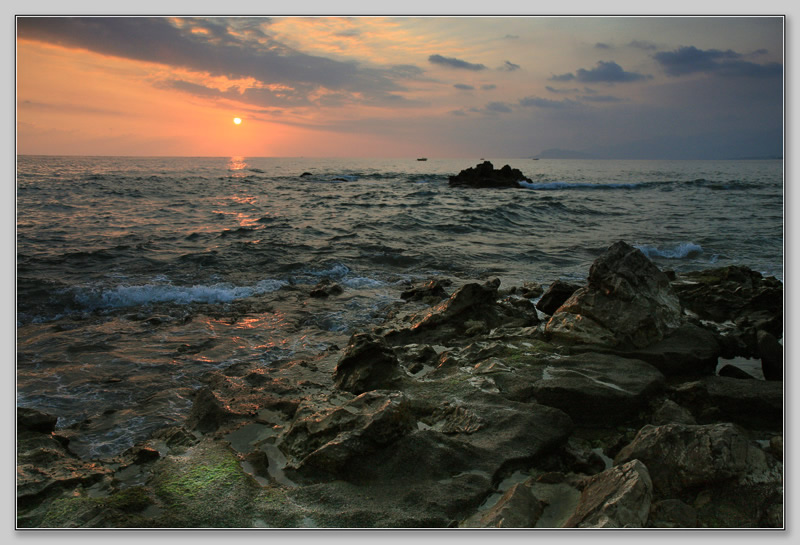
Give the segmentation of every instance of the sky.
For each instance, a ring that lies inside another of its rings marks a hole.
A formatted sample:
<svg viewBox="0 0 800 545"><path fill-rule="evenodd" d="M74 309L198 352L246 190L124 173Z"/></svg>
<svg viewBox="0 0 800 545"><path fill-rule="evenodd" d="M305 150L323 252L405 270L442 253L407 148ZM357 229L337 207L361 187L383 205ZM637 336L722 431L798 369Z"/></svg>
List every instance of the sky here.
<svg viewBox="0 0 800 545"><path fill-rule="evenodd" d="M220 16L16 17L16 141L18 154L89 155L380 157L527 157L579 152L600 158L711 159L783 155L784 105L784 19L776 16L747 17L655 16L640 17L518 16Z"/></svg>

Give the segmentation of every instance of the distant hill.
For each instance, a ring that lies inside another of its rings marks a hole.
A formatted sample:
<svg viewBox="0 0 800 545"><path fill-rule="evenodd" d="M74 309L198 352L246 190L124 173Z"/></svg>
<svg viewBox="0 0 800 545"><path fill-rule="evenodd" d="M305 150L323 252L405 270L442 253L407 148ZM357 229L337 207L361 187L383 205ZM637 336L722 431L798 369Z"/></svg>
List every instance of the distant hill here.
<svg viewBox="0 0 800 545"><path fill-rule="evenodd" d="M533 158L550 159L594 159L598 157L584 152L554 148L542 151Z"/></svg>

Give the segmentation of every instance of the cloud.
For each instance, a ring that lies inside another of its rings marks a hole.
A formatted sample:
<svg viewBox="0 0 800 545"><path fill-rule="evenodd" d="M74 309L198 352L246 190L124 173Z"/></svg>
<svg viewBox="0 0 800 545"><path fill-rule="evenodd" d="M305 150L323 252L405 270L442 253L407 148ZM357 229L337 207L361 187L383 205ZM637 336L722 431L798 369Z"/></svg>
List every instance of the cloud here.
<svg viewBox="0 0 800 545"><path fill-rule="evenodd" d="M506 60L504 64L500 67L499 66L498 70L507 71L515 71L521 69L520 65L518 65Z"/></svg>
<svg viewBox="0 0 800 545"><path fill-rule="evenodd" d="M519 105L526 107L533 107L547 109L562 109L571 108L579 105L579 103L571 99L555 100L548 99L537 97L526 97L519 100Z"/></svg>
<svg viewBox="0 0 800 545"><path fill-rule="evenodd" d="M359 93L368 102L384 101L394 103L398 92L407 90L394 79L411 75L415 71L407 66L399 72L363 67L358 62L336 60L299 52L275 40L263 31L264 24L255 24L253 20L149 17L21 17L17 19L18 38L58 44L64 47L84 49L100 54L153 63L233 79L253 78L263 84L286 84L312 92L331 90L335 92Z"/></svg>
<svg viewBox="0 0 800 545"><path fill-rule="evenodd" d="M504 39L516 40L520 38L518 35L516 35L508 34L504 36Z"/></svg>
<svg viewBox="0 0 800 545"><path fill-rule="evenodd" d="M485 109L490 112L497 113L508 113L512 112L512 108L507 104L503 102L491 102L486 105Z"/></svg>
<svg viewBox="0 0 800 545"><path fill-rule="evenodd" d="M658 46L651 42L642 40L634 40L627 44L631 47L644 50L654 50L658 49Z"/></svg>
<svg viewBox="0 0 800 545"><path fill-rule="evenodd" d="M612 48L612 46L608 44L599 42L594 45L594 48L599 49L607 50Z"/></svg>
<svg viewBox="0 0 800 545"><path fill-rule="evenodd" d="M470 85L464 84L459 84L454 84L453 87L458 88L456 89L468 91L475 90L475 87Z"/></svg>
<svg viewBox="0 0 800 545"><path fill-rule="evenodd" d="M601 95L591 94L589 95L584 95L577 97L581 100L591 102L599 102L603 103L620 102L625 99L609 95Z"/></svg>
<svg viewBox="0 0 800 545"><path fill-rule="evenodd" d="M759 64L742 60L743 55L730 50L723 51L714 49L706 50L701 50L693 46L679 48L673 51L656 53L653 57L661 66L667 75L675 77L694 73L711 73L731 77L767 78L783 75L783 65L778 63Z"/></svg>
<svg viewBox="0 0 800 545"><path fill-rule="evenodd" d="M652 78L652 76L631 72L624 71L617 63L612 61L607 62L599 61L594 69L579 69L574 73L568 73L559 75L555 75L550 78L551 81L565 82L574 80L586 83L622 83L638 81Z"/></svg>
<svg viewBox="0 0 800 545"><path fill-rule="evenodd" d="M430 63L446 66L452 68L462 69L474 71L478 71L486 69L486 66L482 64L475 64L455 58L445 57L438 54L430 55L428 59Z"/></svg>
<svg viewBox="0 0 800 545"><path fill-rule="evenodd" d="M576 88L566 89L562 89L554 88L550 86L546 86L546 90L552 93L557 94L570 94L580 92L580 90Z"/></svg>
<svg viewBox="0 0 800 545"><path fill-rule="evenodd" d="M485 84L481 85L481 87L482 90L493 90L497 88L497 85L493 84Z"/></svg>

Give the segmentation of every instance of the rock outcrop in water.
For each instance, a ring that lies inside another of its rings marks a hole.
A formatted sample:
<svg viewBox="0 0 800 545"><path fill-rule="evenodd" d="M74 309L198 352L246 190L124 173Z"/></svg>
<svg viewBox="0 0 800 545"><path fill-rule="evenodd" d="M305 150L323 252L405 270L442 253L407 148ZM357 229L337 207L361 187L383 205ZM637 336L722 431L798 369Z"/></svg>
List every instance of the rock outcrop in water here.
<svg viewBox="0 0 800 545"><path fill-rule="evenodd" d="M620 241L593 264L587 282L542 320L530 299L542 291L517 288L502 290L500 280L464 283L448 297L441 282L407 291L383 326L354 335L345 349L323 352L315 359L283 361L268 367L242 362L208 374L185 424L155 431L151 439L110 460L82 461L69 450L70 433L56 429L55 418L27 409L18 409L18 525L22 527L466 527L613 528L618 527L747 528L783 526L783 457L782 290L780 283L741 268L674 275L672 281L637 250ZM762 357L766 381L716 375L722 357Z"/></svg>
<svg viewBox="0 0 800 545"><path fill-rule="evenodd" d="M500 169L495 169L492 163L487 160L473 167L463 170L456 175L449 177L449 185L454 186L484 188L517 188L521 187L518 182L523 181L530 182L531 180L524 176L520 170L511 168L509 165L505 165Z"/></svg>

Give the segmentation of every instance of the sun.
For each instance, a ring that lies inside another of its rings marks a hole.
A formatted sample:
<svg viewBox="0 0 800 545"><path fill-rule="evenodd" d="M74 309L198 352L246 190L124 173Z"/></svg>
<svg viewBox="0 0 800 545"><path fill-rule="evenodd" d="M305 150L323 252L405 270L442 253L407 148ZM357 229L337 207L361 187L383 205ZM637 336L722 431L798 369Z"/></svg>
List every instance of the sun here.
<svg viewBox="0 0 800 545"><path fill-rule="evenodd" d="M238 117L236 117L233 119L233 123L237 125L241 124L242 123L242 119Z"/></svg>

